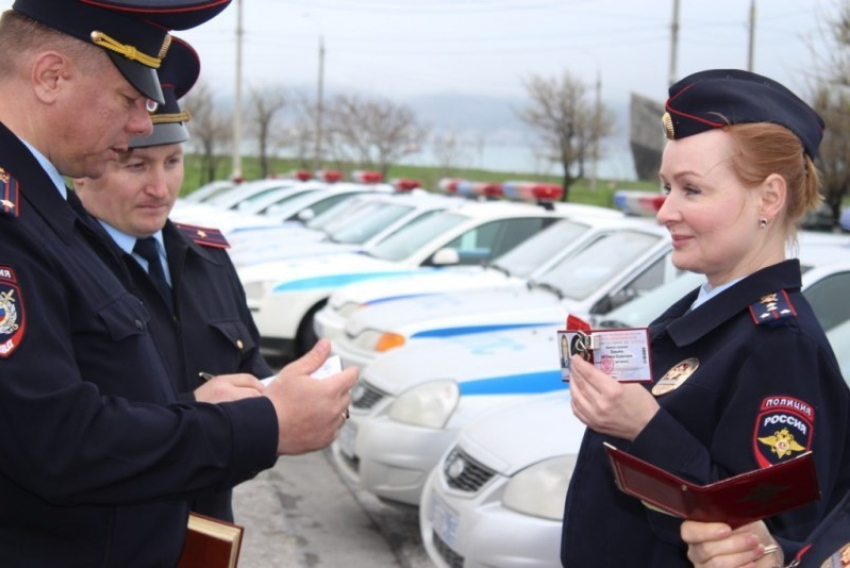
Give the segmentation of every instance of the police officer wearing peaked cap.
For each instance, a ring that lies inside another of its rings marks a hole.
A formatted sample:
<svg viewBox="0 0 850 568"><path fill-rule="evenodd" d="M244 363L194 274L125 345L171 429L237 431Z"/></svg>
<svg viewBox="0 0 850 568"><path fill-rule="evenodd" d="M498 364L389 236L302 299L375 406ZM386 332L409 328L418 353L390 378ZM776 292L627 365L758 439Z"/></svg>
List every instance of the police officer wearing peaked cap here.
<svg viewBox="0 0 850 568"><path fill-rule="evenodd" d="M277 455L315 450L330 443L341 425L356 372L346 371L320 382L308 379L330 352L323 344L283 370L261 396L218 405L181 401L150 331L151 315L143 303L127 289L109 264L102 228L70 207L63 177L99 177L135 137L153 133L145 97L164 101L154 74L167 54L166 30L171 26L190 27L223 8L222 2L151 1L20 0L0 17L0 238L5 244L0 254L0 564L12 566L175 566L183 544L190 501L200 495L234 486L275 463Z"/></svg>
<svg viewBox="0 0 850 568"><path fill-rule="evenodd" d="M130 290L143 301L151 316L150 329L182 399L218 403L261 394L264 388L256 377L269 377L272 373L259 351L259 335L247 306L243 289L227 252L227 241L217 229L172 223L167 217L179 193L183 178L183 143L190 138L186 123L191 116L177 103L195 83L200 71L200 63L194 50L175 36L159 74L165 101L151 116L154 126L152 135L133 138L129 151L111 164L101 178L74 180L77 194L86 210L103 224L113 257L107 260ZM193 499L192 510L203 514L232 521L231 492L228 488ZM137 251L140 242L151 243L153 261ZM200 378L202 373L216 375L209 383ZM160 269L151 270L152 263Z"/></svg>
<svg viewBox="0 0 850 568"><path fill-rule="evenodd" d="M850 395L824 331L801 290L801 271L798 259L786 259L786 244L794 238L796 222L819 201L819 182L813 161L823 134L823 121L808 105L775 81L740 70L712 70L693 74L670 87L664 124L667 135L660 174L667 196L656 218L670 231L673 242L672 262L677 268L705 274L707 282L679 300L649 325L653 380L650 385L622 384L573 356L571 391L573 412L587 427L566 497L561 553L563 566L634 566L668 568L690 566L679 530L682 521L652 509L617 489L603 446L604 441L677 475L702 484L787 461L812 450L822 499L769 520L769 528L780 538L802 541L839 501L850 484Z"/></svg>

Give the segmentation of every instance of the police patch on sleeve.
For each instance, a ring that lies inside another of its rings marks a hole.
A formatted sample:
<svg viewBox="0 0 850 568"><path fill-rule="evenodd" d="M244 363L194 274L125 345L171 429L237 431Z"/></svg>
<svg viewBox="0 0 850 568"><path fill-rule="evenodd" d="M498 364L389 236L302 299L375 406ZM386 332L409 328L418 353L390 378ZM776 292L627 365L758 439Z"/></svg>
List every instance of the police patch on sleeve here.
<svg viewBox="0 0 850 568"><path fill-rule="evenodd" d="M19 287L13 270L8 267L0 266L0 357L7 358L16 350L24 336L25 326L25 318L24 309Z"/></svg>
<svg viewBox="0 0 850 568"><path fill-rule="evenodd" d="M767 397L762 401L756 423L753 442L756 460L762 468L788 460L809 449L813 440L814 410L809 404L791 397L778 395Z"/></svg>

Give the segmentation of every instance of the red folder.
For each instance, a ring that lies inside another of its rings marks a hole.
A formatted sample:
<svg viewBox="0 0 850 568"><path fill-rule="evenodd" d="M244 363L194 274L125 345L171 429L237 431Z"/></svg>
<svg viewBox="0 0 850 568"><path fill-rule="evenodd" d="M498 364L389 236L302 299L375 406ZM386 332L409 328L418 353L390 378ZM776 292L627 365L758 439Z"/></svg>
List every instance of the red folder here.
<svg viewBox="0 0 850 568"><path fill-rule="evenodd" d="M744 473L706 485L699 485L686 480L619 449L608 443L604 443L613 469L617 485L624 492L640 499L648 506L669 514L696 521L724 522L733 528L794 509L817 500L820 495L813 459L810 451L782 463Z"/></svg>
<svg viewBox="0 0 850 568"><path fill-rule="evenodd" d="M194 513L190 513L186 541L177 568L236 568L240 551L244 528L240 525Z"/></svg>

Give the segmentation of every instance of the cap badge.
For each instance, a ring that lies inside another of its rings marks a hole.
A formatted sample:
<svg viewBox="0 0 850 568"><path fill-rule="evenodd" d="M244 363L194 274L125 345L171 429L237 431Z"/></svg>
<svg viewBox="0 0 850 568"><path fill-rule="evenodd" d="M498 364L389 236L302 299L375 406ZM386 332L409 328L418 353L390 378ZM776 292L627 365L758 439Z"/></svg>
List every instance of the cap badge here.
<svg viewBox="0 0 850 568"><path fill-rule="evenodd" d="M665 132L667 139L674 140L675 138L675 131L671 115L667 112L665 112L662 118L662 122Z"/></svg>
<svg viewBox="0 0 850 568"><path fill-rule="evenodd" d="M155 113L156 111L159 107L159 103L156 101L150 98L146 99L146 104L145 104L147 112L151 114Z"/></svg>
<svg viewBox="0 0 850 568"><path fill-rule="evenodd" d="M699 367L699 358L691 357L674 366L666 372L652 388L652 394L655 396L662 396L676 389L684 383Z"/></svg>

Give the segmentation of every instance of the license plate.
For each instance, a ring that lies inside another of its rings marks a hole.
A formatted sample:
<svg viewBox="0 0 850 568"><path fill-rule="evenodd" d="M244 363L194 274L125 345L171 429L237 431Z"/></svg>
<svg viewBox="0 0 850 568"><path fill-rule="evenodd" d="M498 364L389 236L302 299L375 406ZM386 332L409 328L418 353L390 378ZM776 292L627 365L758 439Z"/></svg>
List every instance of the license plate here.
<svg viewBox="0 0 850 568"><path fill-rule="evenodd" d="M349 458L355 458L355 443L357 435L357 425L349 419L340 430L337 440L338 442L340 451Z"/></svg>
<svg viewBox="0 0 850 568"><path fill-rule="evenodd" d="M457 516L438 496L432 493L431 508L431 523L434 531L446 545L453 548L456 540L456 533L458 521Z"/></svg>

